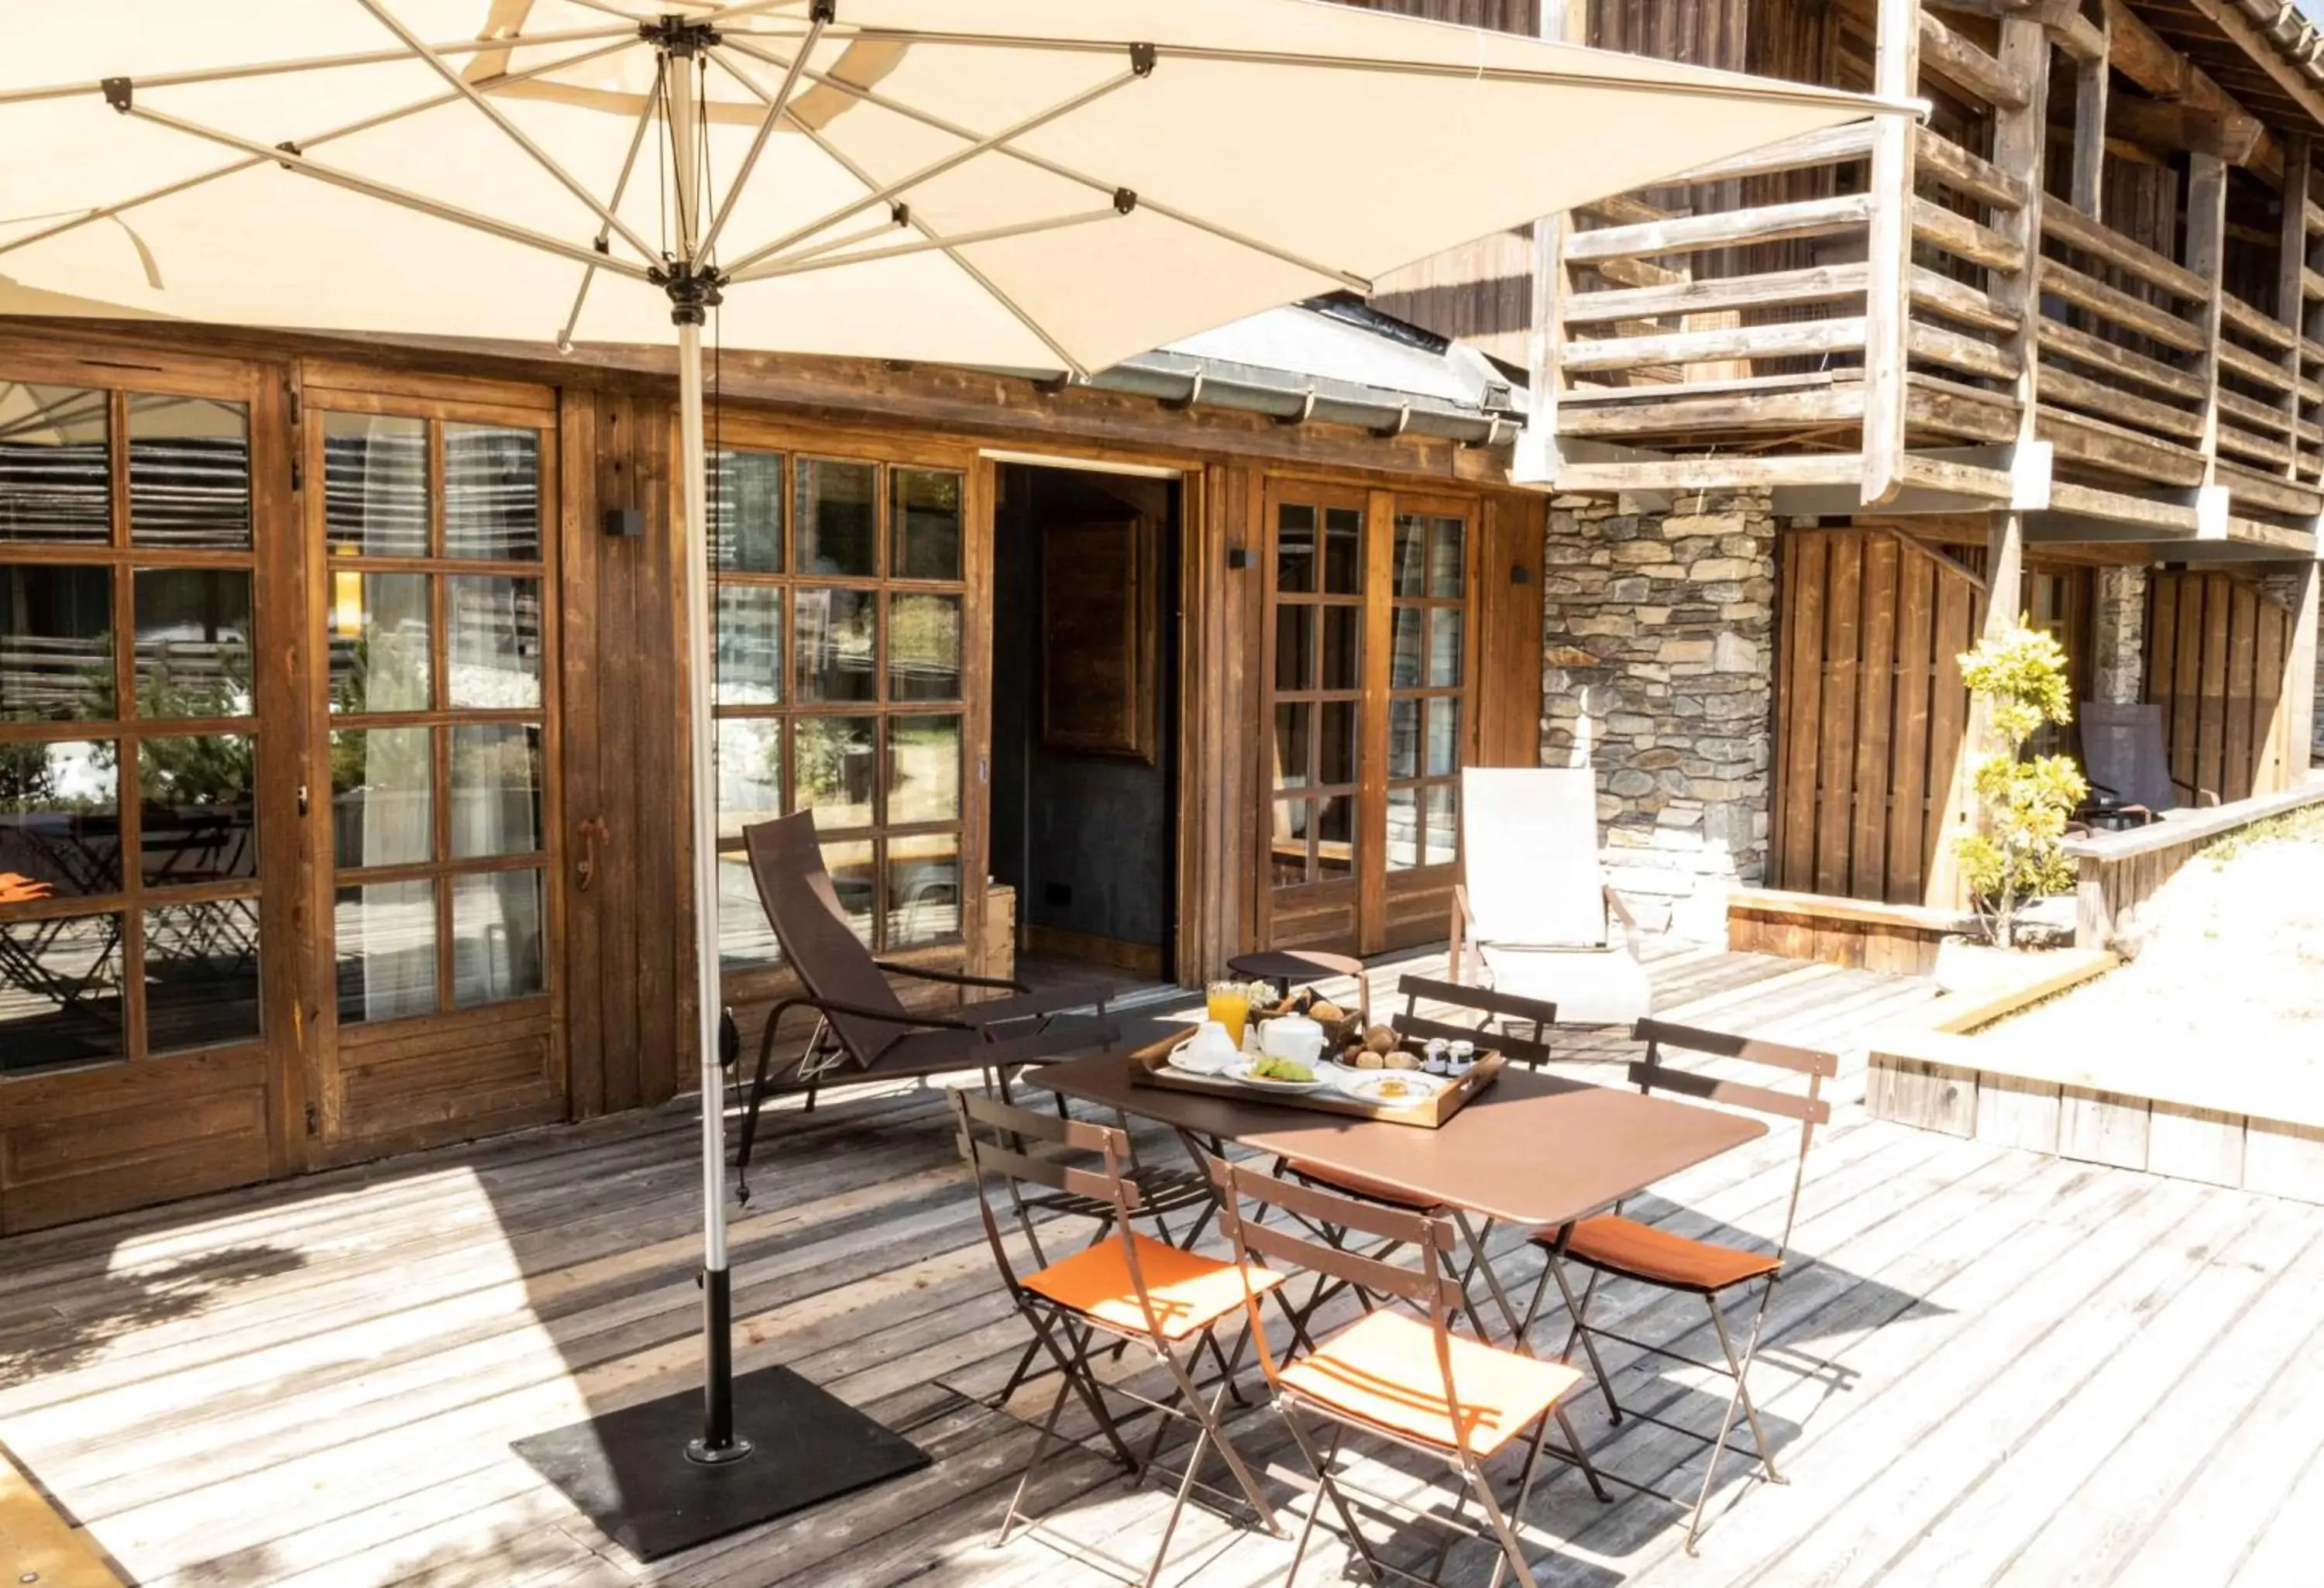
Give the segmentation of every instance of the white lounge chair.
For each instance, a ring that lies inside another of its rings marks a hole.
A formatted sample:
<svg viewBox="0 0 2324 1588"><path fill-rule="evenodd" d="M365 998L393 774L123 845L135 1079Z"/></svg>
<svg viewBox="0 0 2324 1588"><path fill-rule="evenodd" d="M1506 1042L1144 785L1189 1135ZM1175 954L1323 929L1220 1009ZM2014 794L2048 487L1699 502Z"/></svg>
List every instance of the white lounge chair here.
<svg viewBox="0 0 2324 1588"><path fill-rule="evenodd" d="M1452 979L1554 1003L1560 1025L1627 1025L1651 1013L1651 987L1639 955L1638 929L1626 907L1605 881L1599 856L1595 774L1588 768L1509 769L1473 768L1462 771L1463 884L1456 885L1451 934ZM1611 935L1616 919L1622 928L1618 942Z"/></svg>

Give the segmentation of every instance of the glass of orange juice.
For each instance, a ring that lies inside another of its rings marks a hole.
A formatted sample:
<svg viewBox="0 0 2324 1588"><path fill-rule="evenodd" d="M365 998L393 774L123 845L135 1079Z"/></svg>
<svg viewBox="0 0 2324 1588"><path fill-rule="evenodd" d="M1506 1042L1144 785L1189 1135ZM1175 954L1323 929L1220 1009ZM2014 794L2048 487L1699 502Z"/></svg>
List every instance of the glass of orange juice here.
<svg viewBox="0 0 2324 1588"><path fill-rule="evenodd" d="M1211 983L1206 991L1206 1018L1221 1023L1238 1049L1241 1048L1250 1011L1249 983L1237 981Z"/></svg>

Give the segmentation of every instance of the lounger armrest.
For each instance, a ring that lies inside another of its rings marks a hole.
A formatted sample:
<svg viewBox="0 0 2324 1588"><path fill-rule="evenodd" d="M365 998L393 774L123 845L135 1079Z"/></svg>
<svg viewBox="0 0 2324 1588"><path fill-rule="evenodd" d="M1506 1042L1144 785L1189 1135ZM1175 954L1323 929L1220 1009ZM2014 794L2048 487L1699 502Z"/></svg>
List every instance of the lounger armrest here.
<svg viewBox="0 0 2324 1588"><path fill-rule="evenodd" d="M908 976L921 980L954 985L981 987L1027 993L1032 991L1028 984L1012 979L988 977L922 966L890 960L875 960L874 964L885 973Z"/></svg>
<svg viewBox="0 0 2324 1588"><path fill-rule="evenodd" d="M1055 988L963 1005L960 1011L961 1022L990 1034L991 1028L1019 1020L1044 1018L1093 1005L1099 1015L1104 1014L1108 993L1102 986L1084 985Z"/></svg>
<svg viewBox="0 0 2324 1588"><path fill-rule="evenodd" d="M1601 886L1609 912L1623 926L1623 946L1634 960L1642 957L1638 925L1629 908L1618 891L1609 883Z"/></svg>

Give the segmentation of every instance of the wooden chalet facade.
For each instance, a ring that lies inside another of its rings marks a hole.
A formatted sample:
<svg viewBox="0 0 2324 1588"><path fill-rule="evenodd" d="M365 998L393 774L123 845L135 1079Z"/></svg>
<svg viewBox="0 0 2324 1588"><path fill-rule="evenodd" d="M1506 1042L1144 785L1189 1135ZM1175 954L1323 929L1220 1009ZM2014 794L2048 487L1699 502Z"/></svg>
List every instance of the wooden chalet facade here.
<svg viewBox="0 0 2324 1588"><path fill-rule="evenodd" d="M658 1103L693 1077L674 380L661 357L386 347L274 335L14 321L0 334L0 1233L503 1130ZM1010 963L1015 907L1051 947L1193 981L1255 944L1314 941L1366 952L1442 937L1455 867L1457 767L1532 760L1538 739L1544 496L1506 483L1510 417L1387 393L1245 392L1240 407L1175 372L1200 361L1157 356L1107 391L940 369L727 355L715 412L719 733L727 993L747 1030L787 985L738 851L742 823L812 805L844 899L880 952L970 970ZM1317 335L1371 333L1291 309Z"/></svg>
<svg viewBox="0 0 2324 1588"><path fill-rule="evenodd" d="M1442 939L1459 857L1458 769L1586 757L1598 768L1613 876L1650 926L1717 937L1738 884L1943 905L1969 712L1951 658L1995 618L2027 610L2066 639L2089 697L2163 702L2175 771L2227 796L2282 787L2310 761L2324 468L2324 83L2235 0L1411 0L1395 8L1932 101L1929 124L1831 134L1414 267L1376 307L1500 357L1474 400L1255 374L1232 360L1157 355L1074 388L973 371L724 355L714 435L721 828L811 806L844 900L880 953L987 970L1028 949L1195 982L1249 947L1317 945L1368 953ZM0 1233L516 1127L659 1103L695 1075L671 367L662 356L21 320L0 324ZM737 854L722 881L725 990L749 1039L787 983ZM1376 324L1363 333L1424 362L1464 355Z"/></svg>

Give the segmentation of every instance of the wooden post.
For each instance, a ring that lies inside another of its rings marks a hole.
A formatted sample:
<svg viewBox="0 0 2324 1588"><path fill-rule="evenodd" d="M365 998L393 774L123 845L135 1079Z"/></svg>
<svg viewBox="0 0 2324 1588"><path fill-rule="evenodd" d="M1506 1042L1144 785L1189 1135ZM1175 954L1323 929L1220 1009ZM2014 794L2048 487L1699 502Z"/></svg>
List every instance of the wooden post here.
<svg viewBox="0 0 2324 1588"><path fill-rule="evenodd" d="M2198 152L2189 154L2190 171L2186 205L2186 256L2182 263L2207 283L2210 293L2202 310L2201 329L2204 340L2200 374L2206 391L2201 415L2202 429L2199 444L2204 458L2204 486L2216 485L2227 166L2218 157Z"/></svg>
<svg viewBox="0 0 2324 1588"><path fill-rule="evenodd" d="M1929 877L1926 902L1939 907L1966 908L1970 902L1953 845L1960 836L1978 829L1973 802L1973 777L1979 762L1997 750L1986 705L1972 695L1941 811L1941 827ZM2023 583L2024 514L2010 510L1988 514L1985 605L1977 638L1981 644L2010 631L2024 613ZM1941 747L1932 743L1932 758L1941 753Z"/></svg>
<svg viewBox="0 0 2324 1588"><path fill-rule="evenodd" d="M1530 409L1526 424L1516 444L1511 479L1520 483L1547 483L1554 477L1561 461L1557 439L1558 398L1565 382L1560 356L1564 338L1561 305L1564 291L1563 243L1572 222L1570 213L1560 213L1534 222L1526 355ZM1587 42L1588 0L1539 0L1538 36L1548 41L1580 43Z"/></svg>
<svg viewBox="0 0 2324 1588"><path fill-rule="evenodd" d="M2037 446L2040 303L2034 278L2041 250L2051 40L2038 20L2012 16L1999 23L1999 60L2005 70L2021 87L2024 105L1995 110L1994 162L2025 183L2026 199L2020 210L1995 212L1995 227L2024 249L2024 266L2013 274L1993 273L1993 297L2020 322L2009 346L2016 366L2014 386L2018 424L2012 454L2012 506L2020 509L2046 508L2049 499L2050 468L2045 448Z"/></svg>
<svg viewBox="0 0 2324 1588"><path fill-rule="evenodd" d="M1905 436L1905 357L1914 155L1918 125L1904 116L1884 115L1876 120L1870 167L1871 211L1868 228L1861 502L1868 506L1888 503L1899 490ZM1902 101L1918 94L1920 32L1920 0L1878 0L1874 89L1881 97Z"/></svg>
<svg viewBox="0 0 2324 1588"><path fill-rule="evenodd" d="M2309 202L2310 158L2309 135L2302 131L2287 134L2280 225L2277 319L2295 334L2292 345L2281 355L2292 386L2282 401L2288 424L2286 478L2298 480L2301 452L2298 428L2302 405L2299 390L2304 369L2300 337L2305 324L2303 287L2307 257L2306 214Z"/></svg>
<svg viewBox="0 0 2324 1588"><path fill-rule="evenodd" d="M2074 206L2093 221L2103 221L2103 180L2107 115L2109 80L2110 23L2103 15L2098 25L2098 53L2077 61L2072 199Z"/></svg>
<svg viewBox="0 0 2324 1588"><path fill-rule="evenodd" d="M2314 756L2317 697L2319 610L2319 586L2324 586L2324 568L2312 559L2301 570L2292 606L2292 628L2285 660L2283 682L2279 697L2286 713L2286 777L2295 787L2307 774Z"/></svg>

